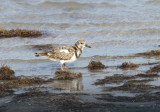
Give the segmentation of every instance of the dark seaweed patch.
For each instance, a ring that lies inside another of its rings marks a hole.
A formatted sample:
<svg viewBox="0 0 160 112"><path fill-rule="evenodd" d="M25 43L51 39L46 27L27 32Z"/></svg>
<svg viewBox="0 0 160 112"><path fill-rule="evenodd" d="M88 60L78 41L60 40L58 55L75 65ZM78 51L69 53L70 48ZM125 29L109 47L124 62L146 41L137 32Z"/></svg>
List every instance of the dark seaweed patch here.
<svg viewBox="0 0 160 112"><path fill-rule="evenodd" d="M103 79L99 79L93 84L97 85L106 84L116 83L120 83L124 81L125 80L127 80L135 78L135 76L126 76L122 74L115 74L112 76L108 76Z"/></svg>
<svg viewBox="0 0 160 112"><path fill-rule="evenodd" d="M14 29L10 30L0 29L0 37L18 37L16 36L23 37L35 37L42 36L42 32L33 30L24 30L20 29L12 30Z"/></svg>
<svg viewBox="0 0 160 112"><path fill-rule="evenodd" d="M138 53L137 55L148 56L155 56L160 55L160 50L150 50L152 51L147 51L142 53Z"/></svg>
<svg viewBox="0 0 160 112"><path fill-rule="evenodd" d="M141 84L146 83L154 80L153 79L149 79L137 80L133 80L135 79L127 81L127 83L130 83L133 84L131 83L136 84L143 83Z"/></svg>
<svg viewBox="0 0 160 112"><path fill-rule="evenodd" d="M69 80L76 79L82 77L82 73L76 73L69 71L56 71L55 74L56 75L54 79L59 80Z"/></svg>
<svg viewBox="0 0 160 112"><path fill-rule="evenodd" d="M88 66L88 69L91 70L103 69L106 68L104 64L101 63L103 62L97 61L99 62L93 61L91 61Z"/></svg>
<svg viewBox="0 0 160 112"><path fill-rule="evenodd" d="M141 84L136 84L132 82L128 82L124 83L122 86L114 87L109 87L105 88L105 91L109 91L107 90L112 91L126 91L134 93L141 92L148 92L156 88L151 86L152 85L147 85L140 83Z"/></svg>
<svg viewBox="0 0 160 112"><path fill-rule="evenodd" d="M124 62L124 64L123 62L121 66L119 66L119 68L123 69L132 68L136 68L140 66L134 63L132 63Z"/></svg>
<svg viewBox="0 0 160 112"><path fill-rule="evenodd" d="M159 75L155 73L146 73L142 74L143 73L131 76L127 76L122 74L115 74L112 76L107 76L103 79L99 79L93 84L98 85L109 84L114 83L118 84L123 82L126 81L135 79L141 77L139 78L150 78L159 77ZM145 82L144 80L136 80L134 81L141 82ZM146 82L150 80L152 81L154 79L147 79L146 80Z"/></svg>
<svg viewBox="0 0 160 112"><path fill-rule="evenodd" d="M140 73L142 74L137 74L136 77L141 77L148 78L159 77L159 75L155 73L145 73L147 74Z"/></svg>
<svg viewBox="0 0 160 112"><path fill-rule="evenodd" d="M155 66L151 68L149 68L151 69L146 72L147 73L155 73L153 72L157 73L160 72L160 65L157 65Z"/></svg>
<svg viewBox="0 0 160 112"><path fill-rule="evenodd" d="M23 77L25 78L18 78L13 80L7 81L9 82L4 82L1 84L0 85L0 96L3 96L8 94L8 90L11 90L13 88L20 87L18 86L24 85L39 84L41 84L45 82L49 82L47 81L37 77L33 78L27 77Z"/></svg>
<svg viewBox="0 0 160 112"><path fill-rule="evenodd" d="M15 78L14 72L15 73L9 66L3 65L0 67L0 80L11 80Z"/></svg>

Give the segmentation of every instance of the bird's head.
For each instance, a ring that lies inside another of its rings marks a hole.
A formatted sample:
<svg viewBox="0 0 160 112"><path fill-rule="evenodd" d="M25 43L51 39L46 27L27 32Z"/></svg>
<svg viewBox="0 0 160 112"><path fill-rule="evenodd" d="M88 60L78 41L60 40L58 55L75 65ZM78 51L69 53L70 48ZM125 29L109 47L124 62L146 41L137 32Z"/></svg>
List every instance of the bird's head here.
<svg viewBox="0 0 160 112"><path fill-rule="evenodd" d="M91 46L87 44L86 44L84 40L78 40L75 44L76 47L80 49L83 49L85 47L91 48Z"/></svg>

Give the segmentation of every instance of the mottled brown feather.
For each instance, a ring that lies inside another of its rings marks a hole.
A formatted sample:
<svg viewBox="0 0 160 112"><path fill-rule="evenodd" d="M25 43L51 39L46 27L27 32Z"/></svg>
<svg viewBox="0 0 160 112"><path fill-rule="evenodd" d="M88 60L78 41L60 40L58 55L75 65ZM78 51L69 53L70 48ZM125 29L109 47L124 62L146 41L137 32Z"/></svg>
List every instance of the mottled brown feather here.
<svg viewBox="0 0 160 112"><path fill-rule="evenodd" d="M52 51L40 53L36 53L37 58L38 56L47 57L56 61L65 60L74 60L74 61L76 60L75 57L73 57L75 54L76 58L79 58L82 53L82 49L85 47L89 47L89 48L91 47L87 45L84 40L80 40L76 42L74 46L64 46L53 49Z"/></svg>
<svg viewBox="0 0 160 112"><path fill-rule="evenodd" d="M44 56L50 58L52 58L58 60L70 60L74 54L76 50L74 46L64 46L56 48L51 51L42 53L38 53L39 56ZM59 51L64 49L66 49L70 52L69 53L61 52Z"/></svg>
<svg viewBox="0 0 160 112"><path fill-rule="evenodd" d="M74 52L70 53L60 52L56 52L58 53L53 53L53 54L48 56L48 58L51 58L59 60L70 60L74 54Z"/></svg>

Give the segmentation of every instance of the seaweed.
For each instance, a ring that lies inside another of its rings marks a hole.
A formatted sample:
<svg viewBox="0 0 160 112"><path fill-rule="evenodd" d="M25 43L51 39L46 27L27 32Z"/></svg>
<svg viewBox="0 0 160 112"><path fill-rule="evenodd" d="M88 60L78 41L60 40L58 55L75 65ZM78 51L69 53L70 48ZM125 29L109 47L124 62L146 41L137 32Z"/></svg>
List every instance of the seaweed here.
<svg viewBox="0 0 160 112"><path fill-rule="evenodd" d="M128 76L121 74L115 74L112 76L107 76L103 79L98 79L94 84L94 85L98 85L109 84L114 83L118 84L123 82L126 81L135 79L140 77L141 78L152 78L159 77L159 75L155 73L143 73L139 74L130 76ZM148 79L144 80L134 80L134 82L145 82L154 81L151 79Z"/></svg>
<svg viewBox="0 0 160 112"><path fill-rule="evenodd" d="M146 85L142 83L138 84L136 84L132 82L127 82L125 83L121 86L115 87L109 87L105 88L105 91L109 91L107 90L112 91L126 91L134 93L141 92L147 92L154 89L155 88L150 85Z"/></svg>
<svg viewBox="0 0 160 112"><path fill-rule="evenodd" d="M153 72L157 73L160 72L160 65L157 65L155 66L151 68L149 68L151 69L146 72L147 73L155 73Z"/></svg>
<svg viewBox="0 0 160 112"><path fill-rule="evenodd" d="M144 73L146 74L143 73L135 75L136 77L140 77L149 78L159 77L159 75L155 73Z"/></svg>
<svg viewBox="0 0 160 112"><path fill-rule="evenodd" d="M82 77L82 73L76 73L69 71L56 71L55 73L56 77L55 75L54 79L59 80L69 80L76 79Z"/></svg>
<svg viewBox="0 0 160 112"><path fill-rule="evenodd" d="M98 61L97 62L95 61L90 61L89 66L88 64L88 69L91 70L103 69L106 68L104 64L102 62Z"/></svg>
<svg viewBox="0 0 160 112"><path fill-rule="evenodd" d="M19 36L20 37L25 37L23 38L28 37L37 37L42 36L42 32L34 30L29 30L15 29L17 30L11 29L13 30L0 29L0 37L15 37Z"/></svg>
<svg viewBox="0 0 160 112"><path fill-rule="evenodd" d="M135 76L126 76L122 74L115 74L112 76L108 76L103 79L99 79L93 84L97 85L106 84L116 83L120 83L124 81L125 80L127 80L135 78Z"/></svg>
<svg viewBox="0 0 160 112"><path fill-rule="evenodd" d="M10 90L17 87L24 85L37 84L41 84L49 81L50 80L46 80L36 77L32 78L28 77L18 78L17 76L16 79L12 80L7 81L9 82L4 82L1 84L0 85L0 96L3 96L8 94L8 90Z"/></svg>
<svg viewBox="0 0 160 112"><path fill-rule="evenodd" d="M134 63L131 63L125 62L123 63L122 64L122 65L118 67L122 69L131 68L136 68L140 66Z"/></svg>
<svg viewBox="0 0 160 112"><path fill-rule="evenodd" d="M0 80L11 80L15 78L14 72L15 73L9 66L3 65L0 67Z"/></svg>
<svg viewBox="0 0 160 112"><path fill-rule="evenodd" d="M148 56L155 56L160 55L160 50L149 50L151 51L147 51L142 53L137 53L137 55Z"/></svg>
<svg viewBox="0 0 160 112"><path fill-rule="evenodd" d="M151 82L149 81L153 81L153 79L149 79L137 80L133 80L135 79L127 81L127 83L137 84Z"/></svg>

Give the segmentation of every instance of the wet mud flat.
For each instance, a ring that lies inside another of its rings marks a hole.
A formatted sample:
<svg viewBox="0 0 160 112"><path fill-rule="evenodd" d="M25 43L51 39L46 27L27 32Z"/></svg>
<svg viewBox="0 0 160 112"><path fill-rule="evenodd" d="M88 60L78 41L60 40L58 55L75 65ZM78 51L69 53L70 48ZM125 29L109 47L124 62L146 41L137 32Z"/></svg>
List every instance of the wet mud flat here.
<svg viewBox="0 0 160 112"><path fill-rule="evenodd" d="M107 112L136 112L149 112L153 111L158 112L160 108L159 93L156 93L156 95L151 97L150 95L140 95L136 97L132 98L126 97L113 97L112 95L102 94L93 95L93 94L73 93L61 93L59 94L51 93L44 91L46 92L29 92L21 94L14 96L13 100L11 101L6 102L4 106L0 106L0 111L5 112L76 112ZM107 101L108 102L101 101L100 96L103 96L103 100ZM97 98L96 100L94 99Z"/></svg>
<svg viewBox="0 0 160 112"><path fill-rule="evenodd" d="M45 87L45 91L43 86L33 87L29 87L26 92L18 94L14 94L13 90L11 94L4 95L3 97L13 97L5 101L0 107L0 111L5 112L61 112L76 112L74 111L81 112L136 112L149 112L153 111L158 112L160 108L160 86L157 85L155 86L147 84L155 80L159 77L160 68L159 70L160 65L156 64L148 70L134 75L115 74L111 76L107 76L103 79L99 79L93 83L94 86L98 86L102 87L102 92L98 94L94 93L85 93L85 91L69 92L64 92L60 89L55 89L59 93L49 92L49 88ZM54 82L54 80L73 80L73 78L78 78L83 74L79 75L80 73L56 71L55 74L57 74L55 78L47 80L50 82ZM94 68L95 70L100 69L98 70L107 69L107 68L97 66L97 68ZM112 84L110 85L116 84L116 86L110 86L106 84ZM118 93L118 95L115 95L109 92ZM124 95L127 93L133 96ZM43 81L40 83L45 83L48 81ZM69 75L66 77L62 77L64 75ZM77 75L77 77L73 77L72 75ZM125 94L123 95L119 95L120 93ZM58 75L61 77L57 78L57 76ZM35 84L34 81L31 85ZM71 75L71 78L67 78ZM91 69L88 67L89 71ZM90 65L91 61L89 64Z"/></svg>
<svg viewBox="0 0 160 112"><path fill-rule="evenodd" d="M19 95L15 96L12 102L9 103L0 108L1 111L14 112L21 110L21 111L28 112L58 112L56 111L62 112L69 111L67 112L81 111L91 111L104 110L105 107L113 106L110 104L103 104L92 102L86 102L79 97L88 96L87 94L78 94L80 93L74 94L65 94L67 93L61 94L56 94L45 92L35 92L33 93L26 93ZM20 109L23 108L23 110ZM15 106L16 103L16 108Z"/></svg>

